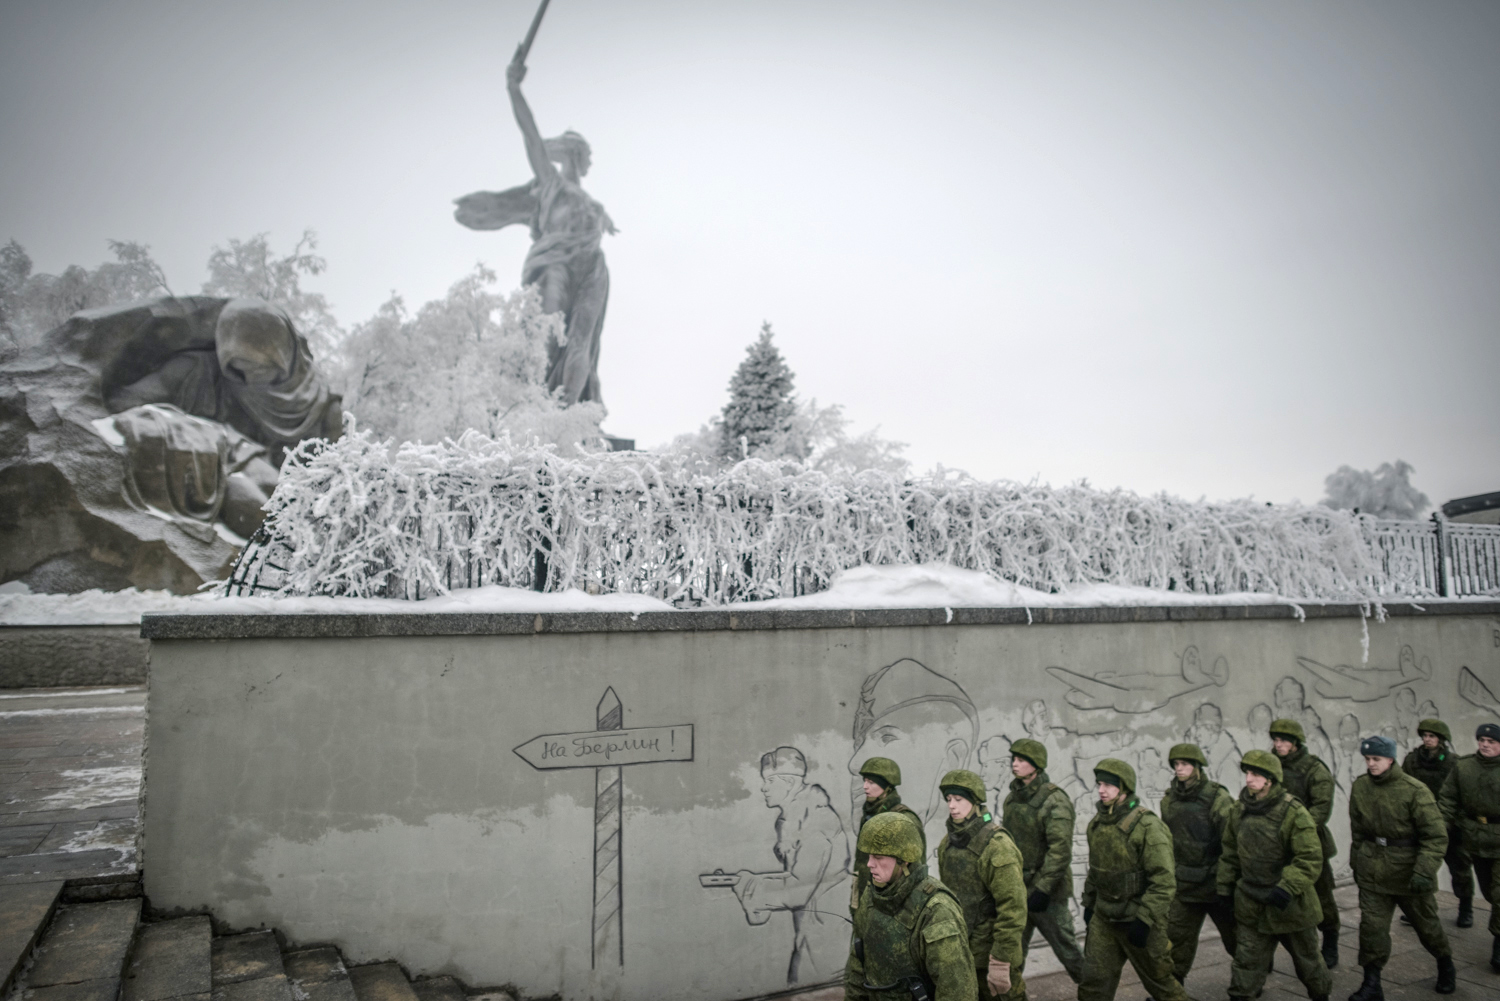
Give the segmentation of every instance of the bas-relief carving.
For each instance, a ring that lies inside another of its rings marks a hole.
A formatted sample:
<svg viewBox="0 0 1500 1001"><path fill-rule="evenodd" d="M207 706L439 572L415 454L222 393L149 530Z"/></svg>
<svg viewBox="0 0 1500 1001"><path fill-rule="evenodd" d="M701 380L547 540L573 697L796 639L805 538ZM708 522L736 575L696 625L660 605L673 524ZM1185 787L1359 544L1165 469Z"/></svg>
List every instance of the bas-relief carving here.
<svg viewBox="0 0 1500 1001"><path fill-rule="evenodd" d="M852 857L849 833L824 787L807 781L808 765L805 755L795 747L781 746L761 756L761 792L767 808L777 811L773 854L781 868L767 871L740 870L728 874L721 869L698 876L704 888L729 888L734 894L751 926L766 925L778 912L790 915L791 948L786 977L786 984L827 981L841 969L850 931L847 884L851 876Z"/></svg>
<svg viewBox="0 0 1500 1001"><path fill-rule="evenodd" d="M11 516L0 528L0 582L18 578L37 591L74 592L88 589L163 588L186 593L223 576L240 540L257 528L287 451L308 438L337 438L341 432L342 406L316 368L310 348L284 311L260 300L195 296L158 299L77 313L38 344L0 366L0 501Z"/></svg>
<svg viewBox="0 0 1500 1001"><path fill-rule="evenodd" d="M981 719L1018 715L1023 733L1049 748L1049 775L1073 798L1078 817L1074 849L1074 879L1079 887L1087 871L1086 827L1095 810L1092 769L1101 757L1123 757L1136 767L1141 799L1156 809L1172 778L1165 754L1176 733L1205 750L1209 775L1236 793L1242 784L1238 765L1243 749L1270 746L1267 731L1273 718L1298 719L1308 736L1309 749L1329 765L1338 786L1331 825L1343 849L1333 862L1338 878L1348 877L1348 793L1364 765L1357 748L1367 726L1377 726L1405 752L1416 745L1416 721L1442 715L1433 697L1420 700L1415 686L1435 684L1431 658L1404 644L1397 653L1396 667L1328 665L1302 655L1294 663L1314 675L1319 699L1368 706L1368 719L1327 708L1338 721L1331 737L1301 681L1287 673L1246 713L1243 740L1230 731L1219 702L1190 700L1192 714L1184 729L1159 738L1151 730L1166 729L1184 712L1162 713L1177 697L1206 689L1227 689L1230 682L1229 659L1216 655L1209 670L1197 646L1183 648L1173 673L1048 665L1046 669L1075 715L1059 719L1045 697L1029 700L1018 713L993 692L983 691L979 703L952 675L912 658L903 658L866 674L860 685L853 726L849 838L856 836L863 796L856 769L874 754L894 758L903 767L902 797L926 822L931 853L945 832L938 778L950 768L974 767L982 774L996 814L1009 786L1012 737L1004 730L980 740ZM793 807L798 832L820 814L827 832L846 831L821 787L805 783L807 765L796 748L782 747L762 758L762 778L767 806L778 809L776 856L782 870L701 874L702 885L731 887L751 924L764 924L779 910L790 913L792 946L787 983L810 982L806 970L830 971L841 964L847 944L830 935L825 956L805 930L814 919L820 929L848 930L828 888L845 885L847 866L835 876L829 864L839 854L836 836L819 833L813 865L804 871L799 852L782 846L787 803L803 795L817 808ZM1461 697L1482 709L1500 716L1500 701L1467 665L1456 670ZM1130 718L1149 714L1144 728ZM1500 650L1499 623L1492 633Z"/></svg>

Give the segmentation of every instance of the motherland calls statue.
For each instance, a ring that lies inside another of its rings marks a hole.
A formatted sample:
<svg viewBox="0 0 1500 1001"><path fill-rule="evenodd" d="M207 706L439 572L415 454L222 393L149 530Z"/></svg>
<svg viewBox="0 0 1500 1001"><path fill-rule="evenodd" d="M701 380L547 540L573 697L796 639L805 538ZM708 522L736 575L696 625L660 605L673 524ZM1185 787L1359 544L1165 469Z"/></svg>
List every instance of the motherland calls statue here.
<svg viewBox="0 0 1500 1001"><path fill-rule="evenodd" d="M562 388L562 399L569 405L582 401L602 402L597 369L602 329L609 290L609 275L601 247L602 235L618 232L604 208L583 190L579 183L591 165L591 149L582 136L572 130L544 141L519 86L526 75L525 59L547 5L543 2L529 31L507 69L508 92L534 174L531 182L502 192L476 192L456 200L455 218L463 225L476 230L492 230L519 223L529 224L533 242L522 269L522 284L539 284L544 313L564 313L565 342L549 342L548 389Z"/></svg>
<svg viewBox="0 0 1500 1001"><path fill-rule="evenodd" d="M286 453L307 438L336 438L341 434L342 404L316 369L307 342L282 309L257 299L169 297L77 313L38 344L0 366L0 583L18 579L35 591L71 592L134 587L192 593L202 582L224 578L242 540L257 529Z"/></svg>

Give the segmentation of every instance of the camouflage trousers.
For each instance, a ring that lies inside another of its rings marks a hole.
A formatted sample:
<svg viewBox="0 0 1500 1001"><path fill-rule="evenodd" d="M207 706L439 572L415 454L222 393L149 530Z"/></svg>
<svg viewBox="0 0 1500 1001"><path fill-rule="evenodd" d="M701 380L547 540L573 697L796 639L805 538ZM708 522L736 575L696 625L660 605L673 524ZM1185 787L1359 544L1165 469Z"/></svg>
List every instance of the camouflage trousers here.
<svg viewBox="0 0 1500 1001"><path fill-rule="evenodd" d="M1158 927L1150 928L1145 947L1135 947L1128 939L1129 924L1111 922L1095 913L1086 932L1083 971L1077 994L1078 1001L1113 1001L1125 962L1129 961L1139 977L1142 985L1154 1001L1188 1001L1185 991L1172 972L1171 945L1165 930Z"/></svg>
<svg viewBox="0 0 1500 1001"><path fill-rule="evenodd" d="M1483 898L1491 904L1491 913L1488 925L1490 935L1500 937L1500 859L1474 857L1472 861L1474 874Z"/></svg>
<svg viewBox="0 0 1500 1001"><path fill-rule="evenodd" d="M1449 844L1445 859L1452 884L1453 893L1461 899L1472 899L1474 892L1474 883L1472 862L1463 846L1461 832L1455 827L1448 828Z"/></svg>
<svg viewBox="0 0 1500 1001"><path fill-rule="evenodd" d="M1320 931L1338 931L1341 925L1338 905L1335 901L1333 895L1335 884L1331 859L1325 858L1322 869L1314 885L1323 916L1317 927Z"/></svg>
<svg viewBox="0 0 1500 1001"><path fill-rule="evenodd" d="M1267 978L1277 944L1285 946L1292 958L1296 975L1311 997L1327 997L1331 990L1331 976L1321 957L1318 928L1310 927L1285 934L1269 934L1242 924L1236 928L1236 948L1228 993L1230 998L1247 1000L1259 996Z"/></svg>
<svg viewBox="0 0 1500 1001"><path fill-rule="evenodd" d="M1391 954L1390 927L1394 909L1398 906L1409 917L1423 947L1435 957L1451 956L1451 950L1440 921L1433 893L1395 896L1359 887L1359 902L1361 916L1359 930L1359 966L1383 968Z"/></svg>
<svg viewBox="0 0 1500 1001"><path fill-rule="evenodd" d="M1174 975L1179 982L1184 982L1193 965L1199 943L1199 937L1205 917L1210 918L1220 933L1224 949L1233 958L1236 946L1236 921L1232 910L1221 908L1214 903L1184 902L1174 898L1168 912L1167 935L1172 944L1171 955Z"/></svg>
<svg viewBox="0 0 1500 1001"><path fill-rule="evenodd" d="M1054 895L1045 911L1028 913L1022 939L1023 957L1029 950L1034 930L1040 932L1075 983L1081 979L1083 971L1083 956L1077 944L1069 898Z"/></svg>

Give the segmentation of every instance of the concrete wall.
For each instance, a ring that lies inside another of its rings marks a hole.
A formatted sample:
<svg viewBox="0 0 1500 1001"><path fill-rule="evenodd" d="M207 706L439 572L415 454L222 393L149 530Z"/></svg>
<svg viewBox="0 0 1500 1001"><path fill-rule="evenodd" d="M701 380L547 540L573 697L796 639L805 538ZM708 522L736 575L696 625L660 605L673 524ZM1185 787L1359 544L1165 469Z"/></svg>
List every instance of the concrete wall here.
<svg viewBox="0 0 1500 1001"><path fill-rule="evenodd" d="M0 688L15 688L131 684L143 684L146 680L150 643L141 637L139 627L132 625L99 626L0 626Z"/></svg>
<svg viewBox="0 0 1500 1001"><path fill-rule="evenodd" d="M1133 760L1150 801L1168 784L1167 748L1189 736L1205 746L1215 775L1238 792L1237 754L1268 743L1263 730L1274 714L1299 716L1345 790L1359 766L1357 737L1384 730L1410 748L1417 718L1432 713L1450 721L1468 753L1474 724L1500 715L1500 603L1400 608L1382 625L1346 607L1309 608L1305 623L1285 607L1066 610L970 609L865 613L664 613L630 616L147 617L144 633L153 638L147 741L144 856L146 889L154 907L205 907L234 926L275 925L296 941L336 941L354 961L395 957L413 973L455 973L473 984L513 983L528 997L696 999L747 997L838 977L847 947L848 862L858 810L851 767L877 753L902 764L905 800L927 816L933 846L943 831L936 779L952 766L977 768L997 794L1008 779L1008 742L1028 734L1049 745L1052 777L1077 797L1087 822L1092 763L1104 755ZM618 695L624 719L599 721L607 688ZM624 724L626 734L578 737ZM624 809L611 809L618 778Z"/></svg>

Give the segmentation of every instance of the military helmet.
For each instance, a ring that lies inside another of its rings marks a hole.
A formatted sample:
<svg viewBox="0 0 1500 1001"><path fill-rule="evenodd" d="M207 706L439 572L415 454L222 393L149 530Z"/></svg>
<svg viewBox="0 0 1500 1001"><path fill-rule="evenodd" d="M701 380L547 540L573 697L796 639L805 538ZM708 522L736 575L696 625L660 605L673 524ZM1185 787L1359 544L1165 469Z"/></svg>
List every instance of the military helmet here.
<svg viewBox="0 0 1500 1001"><path fill-rule="evenodd" d="M1136 787L1136 776L1133 767L1124 761L1112 758L1106 758L1099 761L1094 768L1095 779L1116 785L1126 792L1134 792Z"/></svg>
<svg viewBox="0 0 1500 1001"><path fill-rule="evenodd" d="M1169 763L1179 760L1189 761L1206 768L1208 763L1206 757L1202 751L1196 744L1188 743L1180 743L1172 747L1168 755Z"/></svg>
<svg viewBox="0 0 1500 1001"><path fill-rule="evenodd" d="M1306 741L1305 733L1301 725L1298 721L1287 718L1281 718L1272 722L1269 728L1269 733L1273 738L1278 736L1289 739L1294 739L1299 746L1305 745Z"/></svg>
<svg viewBox="0 0 1500 1001"><path fill-rule="evenodd" d="M887 789L899 786L901 782L901 774L899 765L891 759L883 757L871 757L861 766L859 774L864 777L870 777L879 780Z"/></svg>
<svg viewBox="0 0 1500 1001"><path fill-rule="evenodd" d="M973 771L958 768L945 774L939 784L940 792L945 796L953 794L962 795L978 806L986 801L986 789L981 777Z"/></svg>
<svg viewBox="0 0 1500 1001"><path fill-rule="evenodd" d="M1425 718L1418 723L1417 730L1419 736L1425 732L1429 732L1438 736L1443 740L1451 743L1452 739L1451 731L1447 724L1436 718Z"/></svg>
<svg viewBox="0 0 1500 1001"><path fill-rule="evenodd" d="M893 857L907 863L915 863L923 857L923 839L916 826L916 822L903 813L893 811L875 815L866 821L861 829L857 843L858 850L870 855L880 855Z"/></svg>
<svg viewBox="0 0 1500 1001"><path fill-rule="evenodd" d="M1281 762L1274 753L1259 749L1245 752L1240 765L1242 771L1255 771L1262 774L1278 783L1284 782L1284 774Z"/></svg>
<svg viewBox="0 0 1500 1001"><path fill-rule="evenodd" d="M1012 757L1021 757L1033 764L1037 769L1045 769L1047 765L1047 751L1044 745L1038 741L1027 738L1023 738L1014 742L1011 747Z"/></svg>

